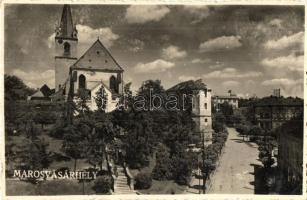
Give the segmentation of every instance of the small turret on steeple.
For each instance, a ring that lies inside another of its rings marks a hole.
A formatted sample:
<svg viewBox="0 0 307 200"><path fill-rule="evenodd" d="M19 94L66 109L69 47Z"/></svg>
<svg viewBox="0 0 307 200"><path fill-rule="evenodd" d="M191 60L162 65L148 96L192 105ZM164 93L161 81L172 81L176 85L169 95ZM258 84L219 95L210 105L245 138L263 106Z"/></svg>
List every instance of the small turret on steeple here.
<svg viewBox="0 0 307 200"><path fill-rule="evenodd" d="M63 8L60 24L60 25L61 26L57 27L56 34L56 38L76 39L77 39L77 32L76 28L73 23L71 11L70 6L65 4Z"/></svg>

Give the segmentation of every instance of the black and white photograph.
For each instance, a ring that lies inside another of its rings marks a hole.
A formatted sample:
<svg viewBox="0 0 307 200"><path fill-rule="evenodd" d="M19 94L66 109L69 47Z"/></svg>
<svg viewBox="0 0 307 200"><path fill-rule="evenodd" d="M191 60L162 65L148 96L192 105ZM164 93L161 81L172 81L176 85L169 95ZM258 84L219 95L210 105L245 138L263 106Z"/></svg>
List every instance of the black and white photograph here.
<svg viewBox="0 0 307 200"><path fill-rule="evenodd" d="M2 134L4 148L5 196L111 195L205 195L209 194L260 195L304 195L307 189L303 187L306 173L303 169L304 163L304 45L305 5L261 5L143 4L35 4L3 3L4 59L4 93L3 97L4 111L4 124Z"/></svg>

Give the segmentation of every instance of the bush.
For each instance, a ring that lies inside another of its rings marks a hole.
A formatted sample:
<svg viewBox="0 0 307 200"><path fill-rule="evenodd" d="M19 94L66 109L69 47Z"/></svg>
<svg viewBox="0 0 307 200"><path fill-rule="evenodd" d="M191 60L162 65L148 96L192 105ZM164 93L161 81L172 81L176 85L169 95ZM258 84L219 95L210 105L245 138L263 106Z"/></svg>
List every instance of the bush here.
<svg viewBox="0 0 307 200"><path fill-rule="evenodd" d="M149 189L151 187L152 183L152 178L150 174L146 173L139 173L135 178L135 183L134 188L137 189Z"/></svg>
<svg viewBox="0 0 307 200"><path fill-rule="evenodd" d="M108 194L113 186L113 184L112 177L108 175L105 175L97 177L97 179L95 180L93 188L97 194Z"/></svg>
<svg viewBox="0 0 307 200"><path fill-rule="evenodd" d="M221 132L225 130L224 124L218 121L213 121L212 128L215 132Z"/></svg>

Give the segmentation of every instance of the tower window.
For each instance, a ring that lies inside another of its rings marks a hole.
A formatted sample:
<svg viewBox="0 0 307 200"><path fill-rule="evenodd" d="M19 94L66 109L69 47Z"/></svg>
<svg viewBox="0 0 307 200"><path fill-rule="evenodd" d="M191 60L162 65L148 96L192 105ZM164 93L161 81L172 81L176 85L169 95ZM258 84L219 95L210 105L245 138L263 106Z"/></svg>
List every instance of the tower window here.
<svg viewBox="0 0 307 200"><path fill-rule="evenodd" d="M79 89L86 89L86 78L82 73L79 77Z"/></svg>
<svg viewBox="0 0 307 200"><path fill-rule="evenodd" d="M67 42L65 42L64 45L64 54L66 55L70 54L70 44Z"/></svg>
<svg viewBox="0 0 307 200"><path fill-rule="evenodd" d="M205 118L205 122L208 122L207 118Z"/></svg>
<svg viewBox="0 0 307 200"><path fill-rule="evenodd" d="M204 104L205 109L207 109L207 103Z"/></svg>

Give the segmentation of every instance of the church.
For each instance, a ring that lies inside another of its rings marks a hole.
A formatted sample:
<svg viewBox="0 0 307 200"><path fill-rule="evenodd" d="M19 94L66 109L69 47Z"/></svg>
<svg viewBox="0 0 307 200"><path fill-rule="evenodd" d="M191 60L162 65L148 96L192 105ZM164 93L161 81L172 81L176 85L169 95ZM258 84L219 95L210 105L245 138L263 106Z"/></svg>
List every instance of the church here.
<svg viewBox="0 0 307 200"><path fill-rule="evenodd" d="M123 93L123 69L116 61L110 53L98 38L81 57L77 58L78 48L78 31L73 23L71 9L69 5L64 5L60 23L55 32L55 94L59 95L59 94L63 95L67 101L68 94L73 94L73 96L77 96L80 91L86 92L88 96L87 105L90 110L97 110L97 106L95 101L96 93L102 88L104 89L107 99L105 111L110 112L114 110L118 104L120 95Z"/></svg>

